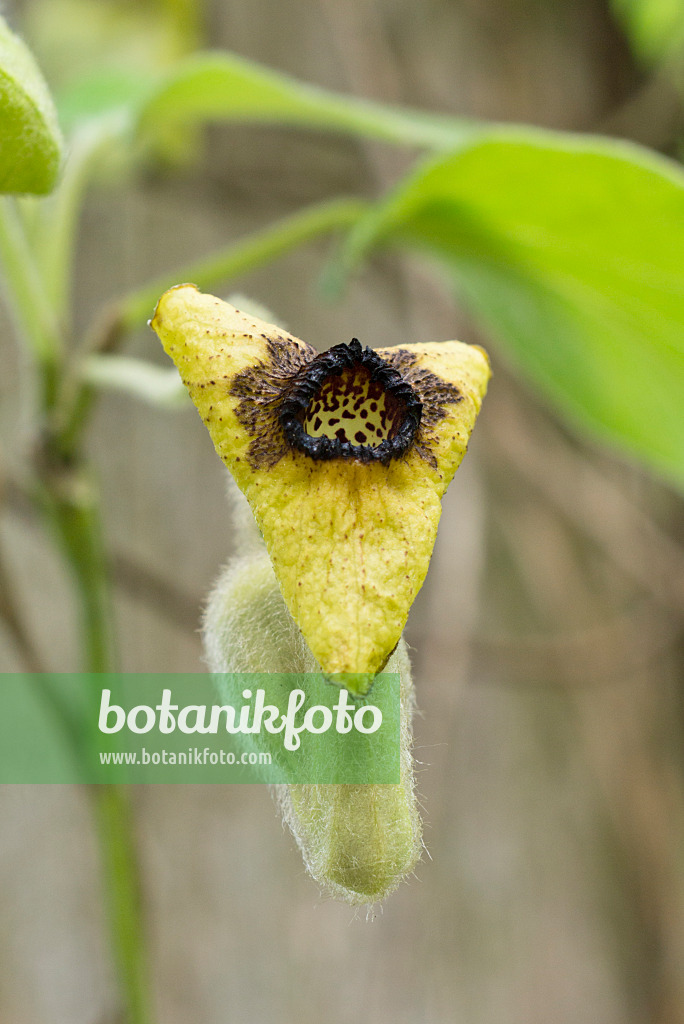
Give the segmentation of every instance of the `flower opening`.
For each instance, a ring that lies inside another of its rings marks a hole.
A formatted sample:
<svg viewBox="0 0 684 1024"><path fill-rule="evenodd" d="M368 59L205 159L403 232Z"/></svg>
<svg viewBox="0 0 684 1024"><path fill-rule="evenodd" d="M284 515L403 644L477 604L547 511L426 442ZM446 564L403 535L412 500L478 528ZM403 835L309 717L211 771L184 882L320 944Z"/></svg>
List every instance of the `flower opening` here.
<svg viewBox="0 0 684 1024"><path fill-rule="evenodd" d="M421 420L422 404L415 390L400 373L369 347L363 348L355 337L350 345L340 344L318 356L299 374L281 406L280 421L287 439L291 445L315 459L357 459L363 462L377 461L386 464L406 451L413 441Z"/></svg>

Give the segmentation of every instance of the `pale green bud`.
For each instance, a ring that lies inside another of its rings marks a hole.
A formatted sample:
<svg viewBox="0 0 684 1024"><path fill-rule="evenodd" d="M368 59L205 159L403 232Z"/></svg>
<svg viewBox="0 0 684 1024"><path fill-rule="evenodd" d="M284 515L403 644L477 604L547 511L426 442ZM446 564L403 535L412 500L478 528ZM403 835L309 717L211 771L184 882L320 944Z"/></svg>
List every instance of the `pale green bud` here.
<svg viewBox="0 0 684 1024"><path fill-rule="evenodd" d="M411 748L411 718L414 696L405 642L401 639L385 670L401 675L400 783L396 785L282 785L275 787L277 802L299 846L309 872L326 893L352 904L372 904L385 898L414 868L421 854L421 825L415 798ZM241 548L247 553L231 561L217 582L207 604L204 622L204 641L209 670L216 673L255 672L316 672L320 668L285 604L269 558L244 500L236 499L236 525Z"/></svg>

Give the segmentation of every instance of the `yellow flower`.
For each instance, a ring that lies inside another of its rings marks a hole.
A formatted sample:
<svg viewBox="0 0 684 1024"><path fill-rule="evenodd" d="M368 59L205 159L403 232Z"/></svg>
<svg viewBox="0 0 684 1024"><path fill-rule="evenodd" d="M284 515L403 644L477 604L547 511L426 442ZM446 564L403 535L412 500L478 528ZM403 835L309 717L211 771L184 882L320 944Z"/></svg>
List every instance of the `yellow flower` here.
<svg viewBox="0 0 684 1024"><path fill-rule="evenodd" d="M285 602L325 674L341 674L349 692L364 694L398 642L411 605L425 577L434 544L443 495L463 457L491 374L484 350L453 341L375 350L362 347L356 339L320 355L304 342L189 285L180 285L162 295L151 323L179 371L220 455L248 500L266 544Z"/></svg>

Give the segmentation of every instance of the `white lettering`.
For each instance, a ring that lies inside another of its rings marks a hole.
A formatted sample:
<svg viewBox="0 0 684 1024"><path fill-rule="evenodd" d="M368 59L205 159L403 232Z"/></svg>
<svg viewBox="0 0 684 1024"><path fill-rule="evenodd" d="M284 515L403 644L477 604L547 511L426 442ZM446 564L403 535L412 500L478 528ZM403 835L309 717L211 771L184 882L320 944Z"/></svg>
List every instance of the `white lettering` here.
<svg viewBox="0 0 684 1024"><path fill-rule="evenodd" d="M100 711L98 725L100 731L104 733L112 733L117 732L122 728L125 721L125 712L123 708L117 705L110 705L109 701L111 694L111 690L105 688L102 692ZM115 715L116 723L111 727L108 722L109 716L112 711Z"/></svg>

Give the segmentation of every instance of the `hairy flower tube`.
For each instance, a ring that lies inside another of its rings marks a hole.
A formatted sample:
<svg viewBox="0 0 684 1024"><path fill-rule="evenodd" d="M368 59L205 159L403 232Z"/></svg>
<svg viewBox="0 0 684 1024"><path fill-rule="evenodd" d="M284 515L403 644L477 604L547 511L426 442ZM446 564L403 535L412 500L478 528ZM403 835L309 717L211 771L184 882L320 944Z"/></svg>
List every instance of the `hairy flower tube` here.
<svg viewBox="0 0 684 1024"><path fill-rule="evenodd" d="M282 784L275 787L277 803L298 844L309 873L326 894L354 905L372 905L385 899L414 868L422 851L422 829L415 796L411 744L411 721L414 699L408 655L402 639L387 664L387 671L400 674L400 782L381 785ZM236 542L240 554L227 565L215 584L205 610L203 635L208 668L220 678L222 674L253 672L307 673L316 671L316 661L286 607L265 548L244 498L238 493L233 495ZM264 739L258 734L251 738L257 747Z"/></svg>
<svg viewBox="0 0 684 1024"><path fill-rule="evenodd" d="M349 692L364 695L397 646L412 603L425 577L436 536L442 497L464 455L491 374L484 350L454 341L371 350L354 339L319 355L310 345L189 285L179 285L161 296L151 324L178 369L219 453L252 508L286 605L323 672L343 675Z"/></svg>

